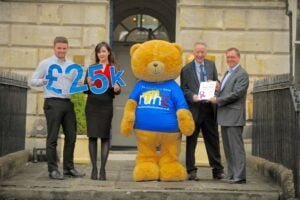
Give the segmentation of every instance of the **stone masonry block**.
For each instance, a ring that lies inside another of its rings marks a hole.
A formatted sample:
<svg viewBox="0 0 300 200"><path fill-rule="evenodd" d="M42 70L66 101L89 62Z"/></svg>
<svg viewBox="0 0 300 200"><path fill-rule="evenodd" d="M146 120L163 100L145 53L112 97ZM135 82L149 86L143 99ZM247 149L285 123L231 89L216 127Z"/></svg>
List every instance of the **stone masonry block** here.
<svg viewBox="0 0 300 200"><path fill-rule="evenodd" d="M31 136L42 135L46 135L47 133L46 121L45 116L37 116L27 115L26 122L26 134Z"/></svg>
<svg viewBox="0 0 300 200"><path fill-rule="evenodd" d="M42 60L47 58L53 55L54 53L52 47L49 47L45 48L39 48L38 51L39 52L38 57L38 62L36 63L36 67L38 66L39 62L43 61ZM53 37L52 41L54 39ZM68 58L68 55L67 56Z"/></svg>
<svg viewBox="0 0 300 200"><path fill-rule="evenodd" d="M223 9L219 9L207 8L206 9L197 7L185 7L180 9L180 27L183 28L188 28L213 28L222 29L223 27Z"/></svg>
<svg viewBox="0 0 300 200"><path fill-rule="evenodd" d="M224 12L224 28L227 29L245 29L246 25L246 13L247 11L243 9L225 9Z"/></svg>
<svg viewBox="0 0 300 200"><path fill-rule="evenodd" d="M9 31L10 33L9 28L10 26L5 24L1 24L0 27L0 37L1 35L0 40L0 45L8 45L9 43Z"/></svg>
<svg viewBox="0 0 300 200"><path fill-rule="evenodd" d="M2 47L0 47L0 53L1 57L0 62L0 69L2 68L6 68L10 67L10 48Z"/></svg>
<svg viewBox="0 0 300 200"><path fill-rule="evenodd" d="M225 61L225 52L223 53L216 54L212 54L216 56L215 66L216 65L218 73L218 75L222 77L224 73L227 69L227 65L223 63L227 63Z"/></svg>
<svg viewBox="0 0 300 200"><path fill-rule="evenodd" d="M11 20L11 5L10 3L1 1L0 4L0 22L10 22Z"/></svg>
<svg viewBox="0 0 300 200"><path fill-rule="evenodd" d="M255 30L259 29L268 30L266 29L275 30L288 30L289 28L288 18L285 14L285 10L284 9L280 10L276 9L277 10L267 9L249 9L247 12L247 23L248 29L255 29Z"/></svg>
<svg viewBox="0 0 300 200"><path fill-rule="evenodd" d="M27 112L25 113L30 114L36 114L37 110L37 94L35 93L28 92L27 95Z"/></svg>
<svg viewBox="0 0 300 200"><path fill-rule="evenodd" d="M232 32L228 31L224 32L211 31L207 31L203 33L203 37L204 41L208 41L210 43L211 49L222 50L226 51L225 50L230 47L236 47L242 51L266 52L271 52L271 43L272 33L268 32L248 32L240 31Z"/></svg>
<svg viewBox="0 0 300 200"><path fill-rule="evenodd" d="M93 59L94 54L93 54L94 52L95 44L90 44L90 48L79 49L75 48L70 49L68 53L68 58L74 61L74 56L83 56L84 58L84 64L83 62L84 67L87 67L93 63L94 63L94 57Z"/></svg>
<svg viewBox="0 0 300 200"><path fill-rule="evenodd" d="M289 56L287 55L276 55L272 54L266 55L265 54L255 55L251 54L246 56L246 65L245 67L249 74L252 75L272 75L285 73L289 73Z"/></svg>
<svg viewBox="0 0 300 200"><path fill-rule="evenodd" d="M276 8L281 7L279 8L284 8L285 4L284 5L284 1L277 1L259 0L257 1L241 0L197 0L180 0L180 5L187 5L192 6L190 5L196 6L215 7L224 7L225 4L227 7L247 8L245 9L254 8L266 8L264 7Z"/></svg>
<svg viewBox="0 0 300 200"><path fill-rule="evenodd" d="M12 28L12 32L11 39L12 44L21 45L27 45L46 46L52 47L53 45L53 41L56 36L62 34L69 39L69 45L72 46L80 46L81 44L81 28L79 27L75 27L63 26L65 27L57 26L47 26L17 25L13 25Z"/></svg>
<svg viewBox="0 0 300 200"><path fill-rule="evenodd" d="M60 10L61 5L59 4L49 4L45 3L40 5L40 9L39 20L41 24L46 24L44 23L51 24L59 24L62 18Z"/></svg>
<svg viewBox="0 0 300 200"><path fill-rule="evenodd" d="M12 68L21 68L34 69L36 68L37 56L37 49L33 48L12 48L10 52L10 64Z"/></svg>
<svg viewBox="0 0 300 200"><path fill-rule="evenodd" d="M29 150L33 150L35 148L45 148L46 146L46 136L44 137L32 137L29 135L28 134L25 140L25 149Z"/></svg>
<svg viewBox="0 0 300 200"><path fill-rule="evenodd" d="M272 41L273 47L273 53L289 53L289 32L287 31L285 32L274 32L273 35L273 43Z"/></svg>
<svg viewBox="0 0 300 200"><path fill-rule="evenodd" d="M204 31L200 30L183 30L178 33L178 40L177 42L181 45L184 50L191 52L193 51L193 47L195 42L204 42L208 45L210 46L210 45L209 41L204 41L203 39L203 35Z"/></svg>
<svg viewBox="0 0 300 200"><path fill-rule="evenodd" d="M83 33L83 46L85 47L89 47L93 45L95 46L101 41L107 41L108 39L108 35L105 29L101 27L86 27L88 28L84 28Z"/></svg>
<svg viewBox="0 0 300 200"><path fill-rule="evenodd" d="M11 13L12 13L11 17L11 21L16 22L36 23L38 22L38 8L36 3L29 3L18 2L14 3L11 3Z"/></svg>
<svg viewBox="0 0 300 200"><path fill-rule="evenodd" d="M38 93L37 96L37 105L36 103L37 107L37 114L42 115L44 114L43 105L44 107L44 98L43 93Z"/></svg>
<svg viewBox="0 0 300 200"><path fill-rule="evenodd" d="M225 31L221 32L217 31L210 31L188 30L184 30L179 33L179 43L183 44L184 49L192 49L194 42L199 41L205 41L209 45L209 49L213 51L216 50L220 51L224 51L230 47L236 47L242 51L263 52L271 52L272 46L272 32L256 32L234 31L235 32L229 31Z"/></svg>
<svg viewBox="0 0 300 200"><path fill-rule="evenodd" d="M67 5L63 5L63 10L62 15L63 15L62 19L62 23L65 24L81 24L86 25L84 24L100 25L104 25L106 24L107 16L108 9L106 5L92 5L72 4L65 4Z"/></svg>

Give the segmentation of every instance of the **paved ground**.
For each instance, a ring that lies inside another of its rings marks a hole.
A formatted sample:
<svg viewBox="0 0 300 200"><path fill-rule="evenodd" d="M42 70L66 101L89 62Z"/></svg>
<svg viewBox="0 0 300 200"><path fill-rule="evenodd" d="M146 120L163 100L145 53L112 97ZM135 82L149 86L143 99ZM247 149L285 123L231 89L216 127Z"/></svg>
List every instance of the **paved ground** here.
<svg viewBox="0 0 300 200"><path fill-rule="evenodd" d="M201 199L278 199L281 191L279 187L270 180L260 175L252 169L247 168L247 184L230 184L219 181L212 180L211 175L211 169L207 167L203 167L199 168L198 173L201 181L169 182L160 182L156 181L150 182L136 182L132 181L132 172L134 164L135 155L131 153L127 154L122 154L111 152L107 167L107 181L91 180L90 177L91 165L76 165L77 169L88 174L82 178L67 178L62 181L49 180L48 176L46 163L27 163L20 173L0 183L0 199L94 199L108 200L115 199L153 199L157 200L166 199L170 200L174 199L178 200Z"/></svg>

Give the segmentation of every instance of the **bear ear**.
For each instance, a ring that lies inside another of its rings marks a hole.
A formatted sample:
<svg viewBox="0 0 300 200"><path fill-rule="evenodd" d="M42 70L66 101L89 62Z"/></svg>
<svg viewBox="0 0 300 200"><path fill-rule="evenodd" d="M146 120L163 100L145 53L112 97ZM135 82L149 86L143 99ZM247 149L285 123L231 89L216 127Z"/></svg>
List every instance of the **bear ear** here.
<svg viewBox="0 0 300 200"><path fill-rule="evenodd" d="M136 44L135 44L131 47L130 52L130 56L134 55L133 54L141 45L142 44L138 43Z"/></svg>
<svg viewBox="0 0 300 200"><path fill-rule="evenodd" d="M183 50L181 46L179 44L175 43L173 43L174 46L177 50L178 48L179 53L181 53L182 55Z"/></svg>

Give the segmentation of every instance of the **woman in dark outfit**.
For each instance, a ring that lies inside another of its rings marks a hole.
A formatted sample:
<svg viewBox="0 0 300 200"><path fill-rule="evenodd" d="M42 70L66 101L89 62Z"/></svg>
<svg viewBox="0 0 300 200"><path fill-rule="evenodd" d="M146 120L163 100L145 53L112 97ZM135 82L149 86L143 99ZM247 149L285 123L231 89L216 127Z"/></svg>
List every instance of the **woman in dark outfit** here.
<svg viewBox="0 0 300 200"><path fill-rule="evenodd" d="M101 140L101 164L99 176L99 180L106 180L106 176L105 167L108 157L110 147L111 131L111 125L113 114L113 100L115 96L120 93L120 86L117 84L111 86L110 75L110 66L115 66L115 62L110 46L105 42L100 42L95 48L95 65L101 64L104 68L94 71L95 74L101 74L107 77L109 81L109 87L107 91L101 94L94 94L89 89L86 93L88 94L87 101L85 109L87 125L87 134L89 138L89 149L90 157L92 164L91 179L96 180L98 175L97 162L97 139L100 138ZM95 86L99 89L102 85L102 82L97 79L92 83L91 78L87 74L84 81L90 86L88 87Z"/></svg>

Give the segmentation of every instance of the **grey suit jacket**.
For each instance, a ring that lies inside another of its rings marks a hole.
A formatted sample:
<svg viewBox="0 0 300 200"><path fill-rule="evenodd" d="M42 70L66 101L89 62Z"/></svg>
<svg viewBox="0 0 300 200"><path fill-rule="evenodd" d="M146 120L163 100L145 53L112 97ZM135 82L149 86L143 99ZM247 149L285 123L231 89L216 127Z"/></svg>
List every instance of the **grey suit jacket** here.
<svg viewBox="0 0 300 200"><path fill-rule="evenodd" d="M219 125L224 126L244 126L246 121L246 107L245 107L247 91L249 84L249 77L247 72L239 65L234 72L230 75L225 84L223 88L217 95L218 114L217 119ZM226 72L224 76L226 76Z"/></svg>
<svg viewBox="0 0 300 200"><path fill-rule="evenodd" d="M196 72L195 68L195 64L194 59L193 61L184 66L184 67L181 72L180 80L181 84L180 84L192 114L194 118L194 119L198 119L199 113L199 102L197 103L193 102L193 95L198 93L200 85ZM205 59L204 62L205 68L207 75L208 80L218 81L218 77L217 70L215 64L211 61ZM209 103L206 104L209 106L211 106L214 112L215 118L216 116L216 106Z"/></svg>

